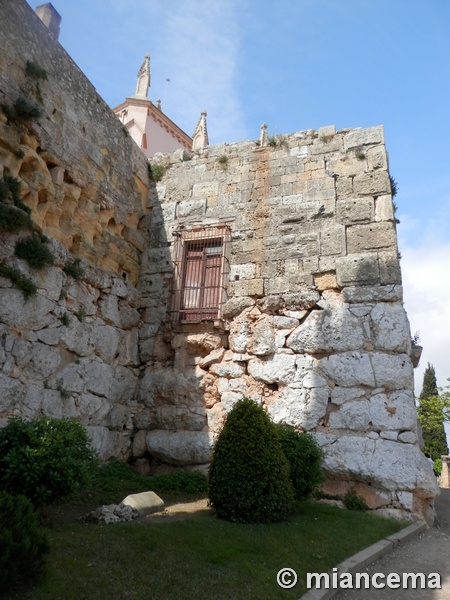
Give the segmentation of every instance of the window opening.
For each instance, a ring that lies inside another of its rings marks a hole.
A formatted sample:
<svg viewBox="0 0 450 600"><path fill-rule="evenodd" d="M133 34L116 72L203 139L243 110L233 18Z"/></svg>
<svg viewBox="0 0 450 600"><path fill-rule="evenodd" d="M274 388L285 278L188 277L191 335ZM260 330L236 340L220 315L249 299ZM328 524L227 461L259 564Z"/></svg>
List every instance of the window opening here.
<svg viewBox="0 0 450 600"><path fill-rule="evenodd" d="M175 233L176 238L174 251L175 257L175 282L171 313L172 320L183 323L190 322L211 321L220 318L221 305L227 300L227 290L229 267L228 257L229 253L230 233L229 226L217 226L216 227L182 230Z"/></svg>

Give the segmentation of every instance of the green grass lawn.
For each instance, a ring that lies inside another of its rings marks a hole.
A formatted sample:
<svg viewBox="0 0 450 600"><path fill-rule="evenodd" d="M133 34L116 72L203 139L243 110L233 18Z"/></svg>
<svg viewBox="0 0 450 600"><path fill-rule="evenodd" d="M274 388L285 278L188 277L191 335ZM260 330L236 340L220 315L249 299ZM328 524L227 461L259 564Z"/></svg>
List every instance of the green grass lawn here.
<svg viewBox="0 0 450 600"><path fill-rule="evenodd" d="M109 525L90 525L76 520L72 515L74 504L79 512L89 500L86 493L54 509L55 513L46 516L51 548L46 574L38 586L10 593L6 600L117 600L130 599L143 600L276 599L299 598L306 590L306 573L327 571L346 558L381 538L401 529L406 523L379 518L368 513L349 511L312 502L299 506L291 518L283 523L256 525L235 524L207 517L192 516L183 520ZM103 503L111 502L111 494L116 494L115 502L119 502L128 491L142 491L143 480L133 479L135 490L130 490L131 479L124 477L121 482L117 479L105 492ZM297 570L299 579L292 591L279 588L276 581L277 572L286 566ZM96 488L96 501L102 496L102 489ZM151 488L149 479L145 477L145 489Z"/></svg>

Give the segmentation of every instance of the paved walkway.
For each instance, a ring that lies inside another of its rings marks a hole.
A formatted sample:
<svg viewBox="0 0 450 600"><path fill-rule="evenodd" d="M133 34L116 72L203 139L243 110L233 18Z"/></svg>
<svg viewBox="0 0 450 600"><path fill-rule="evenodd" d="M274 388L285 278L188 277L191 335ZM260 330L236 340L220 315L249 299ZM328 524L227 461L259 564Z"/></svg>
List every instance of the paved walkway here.
<svg viewBox="0 0 450 600"><path fill-rule="evenodd" d="M441 494L436 501L437 520L435 526L423 532L409 541L402 544L396 549L365 569L369 574L380 573L388 574L393 573L439 573L441 577L441 589L437 590L423 589L388 589L352 590L341 591L334 595L334 600L450 600L450 489L442 489Z"/></svg>

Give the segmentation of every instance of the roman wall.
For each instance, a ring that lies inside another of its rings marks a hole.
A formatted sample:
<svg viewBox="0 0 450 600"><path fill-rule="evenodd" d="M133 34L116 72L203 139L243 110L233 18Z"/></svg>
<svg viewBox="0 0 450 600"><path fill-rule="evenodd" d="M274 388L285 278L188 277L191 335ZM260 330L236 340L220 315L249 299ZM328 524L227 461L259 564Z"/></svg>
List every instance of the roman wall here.
<svg viewBox="0 0 450 600"><path fill-rule="evenodd" d="M0 276L0 419L4 422L13 415L75 417L85 424L102 459L128 459L145 471L160 463L205 469L211 457L211 444L236 400L247 395L262 403L275 422L286 423L313 434L325 451L326 491L341 494L354 487L375 511L394 516L433 519L432 502L438 491L434 476L420 450L414 401L410 329L403 306L395 222L383 127L337 131L332 127L280 136L263 145L255 141L213 146L190 155L182 151L153 159L166 169L157 185L149 176L147 162L110 109L25 2L8 0L0 4L0 50L0 178L18 178L37 233L45 233L54 264L37 270L15 254L16 242L31 231L8 232L0 223L0 268L15 269L35 283L38 292L26 300L14 277ZM172 291L183 288L183 253L190 241L216 231L224 232L220 273L221 293L219 312L212 318L184 319ZM40 118L14 119L18 98L32 103L42 111ZM47 79L31 76L27 61L46 70ZM81 275L75 279L67 267L80 258Z"/></svg>
<svg viewBox="0 0 450 600"><path fill-rule="evenodd" d="M339 495L354 487L372 508L386 514L429 514L431 499L437 492L435 480L419 448L416 411L414 402L410 328L402 302L401 278L387 154L382 127L335 131L334 126L277 137L264 147L254 142L213 146L195 155L190 161L161 157L168 170L154 192L149 227L152 244L143 253L142 274L154 291L146 300L152 342L141 338L141 355L147 363L139 394L153 428L146 436L145 451L174 464L209 462L211 441L221 428L227 413L238 399L248 395L262 403L276 423L286 423L313 434L326 452L325 466L330 479L324 490ZM227 259L227 296L217 319L207 322L168 322L166 310L169 306L176 242L181 234L199 237L220 226L228 226L231 238ZM134 449L136 457L144 452L144 444Z"/></svg>
<svg viewBox="0 0 450 600"><path fill-rule="evenodd" d="M90 83L25 1L5 0L0 6L0 180L10 177L20 181L23 201L30 209L35 229L50 238L45 245L53 254L54 264L37 270L14 254L17 241L32 234L26 229L10 233L0 221L0 266L18 271L36 285L37 293L28 299L11 277L0 277L0 419L4 422L14 414L32 418L44 415L55 417L76 417L86 426L95 445L103 459L128 457L134 428L133 416L139 410L135 398L141 363L138 350L140 315L140 297L137 287L146 234L142 227L150 186L147 161L118 120ZM15 118L17 100L39 108L40 118ZM75 259L80 259L78 279L69 274ZM46 78L36 75L36 68L46 71ZM5 198L4 205L12 204L11 198Z"/></svg>

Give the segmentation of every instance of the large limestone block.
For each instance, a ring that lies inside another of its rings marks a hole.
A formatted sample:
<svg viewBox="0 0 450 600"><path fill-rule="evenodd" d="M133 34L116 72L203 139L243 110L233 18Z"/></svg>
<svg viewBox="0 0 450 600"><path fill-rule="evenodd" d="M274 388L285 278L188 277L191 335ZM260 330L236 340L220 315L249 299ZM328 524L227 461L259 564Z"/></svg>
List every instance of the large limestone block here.
<svg viewBox="0 0 450 600"><path fill-rule="evenodd" d="M299 353L304 352L312 353L321 352L343 352L361 348L365 338L361 323L346 307L337 306L330 310L313 311L305 320L288 338L286 343L287 347Z"/></svg>
<svg viewBox="0 0 450 600"><path fill-rule="evenodd" d="M29 384L27 388L23 397L23 400L20 406L20 412L21 416L25 419L34 419L40 416L42 400L43 400L43 388L37 385Z"/></svg>
<svg viewBox="0 0 450 600"><path fill-rule="evenodd" d="M94 352L96 345L96 332L97 328L91 323L81 322L76 318L72 317L68 326L64 327L61 338L62 341L69 350L80 356L87 356Z"/></svg>
<svg viewBox="0 0 450 600"><path fill-rule="evenodd" d="M296 373L296 355L276 354L266 360L255 358L249 361L248 366L248 372L255 380L270 384L275 383L286 385L294 381Z"/></svg>
<svg viewBox="0 0 450 600"><path fill-rule="evenodd" d="M46 379L55 373L61 361L61 356L58 350L55 348L39 342L29 344L27 355L27 364L23 366L22 372L28 376L37 379Z"/></svg>
<svg viewBox="0 0 450 600"><path fill-rule="evenodd" d="M187 431L176 431L154 430L148 433L146 437L147 446L149 453L158 459L171 464L178 465L201 464L208 463L211 459L212 434L207 432Z"/></svg>
<svg viewBox="0 0 450 600"><path fill-rule="evenodd" d="M375 430L403 430L415 431L417 427L417 413L415 405L413 392L408 390L402 390L400 391L391 393L389 396L384 393L379 393L372 396L369 402L369 411L371 424Z"/></svg>
<svg viewBox="0 0 450 600"><path fill-rule="evenodd" d="M137 399L150 409L164 404L175 405L182 407L203 406L202 393L199 387L199 382L190 379L180 372L176 372L172 369L166 369L154 370L149 367L141 380Z"/></svg>
<svg viewBox="0 0 450 600"><path fill-rule="evenodd" d="M354 400L362 400L367 398L368 394L367 388L357 386L348 388L344 387L335 386L331 393L331 400L333 404L337 405L341 405L347 402L350 402Z"/></svg>
<svg viewBox="0 0 450 600"><path fill-rule="evenodd" d="M339 476L353 478L361 481L370 482L389 491L412 491L422 498L432 498L438 495L439 489L435 478L418 446L381 439L374 440L359 436L329 436L325 434L314 434L325 453L324 466L325 471Z"/></svg>
<svg viewBox="0 0 450 600"><path fill-rule="evenodd" d="M230 319L237 316L247 308L252 307L255 303L254 299L247 297L236 297L228 300L223 307L222 312L222 316L226 319Z"/></svg>
<svg viewBox="0 0 450 600"><path fill-rule="evenodd" d="M272 354L275 350L275 335L271 326L272 324L270 319L266 318L254 325L252 336L247 343L246 348L248 353L258 356L266 356Z"/></svg>
<svg viewBox="0 0 450 600"><path fill-rule="evenodd" d="M375 221L393 221L395 217L392 199L392 195L383 195L376 198L375 205Z"/></svg>
<svg viewBox="0 0 450 600"><path fill-rule="evenodd" d="M350 304L355 303L378 302L393 302L402 301L403 297L402 285L374 285L372 286L351 286L343 288L341 293L343 301Z"/></svg>
<svg viewBox="0 0 450 600"><path fill-rule="evenodd" d="M376 352L372 354L370 359L372 364L374 377L375 377L376 387L384 387L391 390L412 389L413 385L413 368L412 363L408 355L404 354L388 354Z"/></svg>
<svg viewBox="0 0 450 600"><path fill-rule="evenodd" d="M120 315L118 301L118 297L110 294L102 297L99 303L101 311L101 315L104 320L108 323L117 327L121 327Z"/></svg>
<svg viewBox="0 0 450 600"><path fill-rule="evenodd" d="M117 354L119 349L119 344L121 341L122 336L120 331L114 327L109 325L99 325L94 328L93 332L95 343L95 352L104 362L111 363Z"/></svg>
<svg viewBox="0 0 450 600"><path fill-rule="evenodd" d="M337 281L340 287L351 286L368 286L380 284L380 273L378 259L375 253L371 254L367 253L365 254L358 254L336 258L336 271Z"/></svg>
<svg viewBox="0 0 450 600"><path fill-rule="evenodd" d="M202 216L206 213L207 199L198 199L180 202L177 208L177 215L180 219L180 217L185 217Z"/></svg>
<svg viewBox="0 0 450 600"><path fill-rule="evenodd" d="M340 200L338 200L336 208L337 218L339 222L345 225L350 225L363 222L372 222L374 215L374 202L373 198L362 197L364 198L355 198Z"/></svg>
<svg viewBox="0 0 450 600"><path fill-rule="evenodd" d="M380 251L378 255L379 260L380 278L380 284L401 284L401 274L398 253L396 250L392 251Z"/></svg>
<svg viewBox="0 0 450 600"><path fill-rule="evenodd" d="M102 422L107 415L111 408L111 406L107 399L90 393L82 393L78 401L78 412L81 417L81 422L85 425L92 425L96 426L101 425L107 426L108 425Z"/></svg>
<svg viewBox="0 0 450 600"><path fill-rule="evenodd" d="M339 386L348 387L365 385L366 386L375 387L375 377L369 354L358 352L350 352L332 355L317 361L317 368L323 375L331 380Z"/></svg>
<svg viewBox="0 0 450 600"><path fill-rule="evenodd" d="M338 410L329 414L329 426L332 430L337 429L357 431L366 431L370 423L369 404L368 400L363 400L344 403Z"/></svg>
<svg viewBox="0 0 450 600"><path fill-rule="evenodd" d="M215 363L210 368L210 372L219 377L234 378L238 378L242 376L245 372L245 368L241 365L236 363L231 362Z"/></svg>
<svg viewBox="0 0 450 600"><path fill-rule="evenodd" d="M320 232L320 255L341 255L345 253L346 238L345 233L345 226L338 224L330 226Z"/></svg>
<svg viewBox="0 0 450 600"><path fill-rule="evenodd" d="M411 336L409 324L404 307L399 303L378 303L372 310L370 314L374 336L374 341L375 349L387 351L402 352L409 354L411 345Z"/></svg>
<svg viewBox="0 0 450 600"><path fill-rule="evenodd" d="M360 175L356 175L353 181L353 185L354 193L358 195L368 195L375 196L373 195L391 194L391 186L389 176L387 171L376 171Z"/></svg>
<svg viewBox="0 0 450 600"><path fill-rule="evenodd" d="M112 459L120 459L126 451L129 444L120 432L114 432L109 430L105 427L99 426L89 426L86 429L92 446L98 453L100 461L106 461Z"/></svg>
<svg viewBox="0 0 450 600"><path fill-rule="evenodd" d="M19 380L11 378L1 373L0 374L0 414L8 414L9 411L17 405L17 407L24 393L25 389L23 385Z"/></svg>
<svg viewBox="0 0 450 600"><path fill-rule="evenodd" d="M269 407L268 412L270 416L275 423L281 423L285 424L308 431L313 429L318 426L325 416L328 400L328 388L317 388L310 390L297 389L288 387L284 389Z"/></svg>
<svg viewBox="0 0 450 600"><path fill-rule="evenodd" d="M14 288L1 289L2 298L0 305L0 322L4 323L16 329L27 330L39 330L51 324L55 321L55 317L51 314L55 306L53 302L39 293L25 301L21 291Z"/></svg>
<svg viewBox="0 0 450 600"><path fill-rule="evenodd" d="M356 254L374 250L396 248L396 236L394 224L390 222L378 222L360 225L355 225L347 228L347 250L349 254Z"/></svg>
<svg viewBox="0 0 450 600"><path fill-rule="evenodd" d="M88 362L85 370L86 384L86 391L90 392L99 396L108 397L110 396L114 380L114 369L108 365L100 362Z"/></svg>
<svg viewBox="0 0 450 600"><path fill-rule="evenodd" d="M139 366L141 362L139 355L139 332L138 327L124 332L123 333L122 340L119 349L118 360L121 365L128 366Z"/></svg>
<svg viewBox="0 0 450 600"><path fill-rule="evenodd" d="M126 498L122 500L122 504L135 509L138 513L139 517L141 517L164 510L164 502L153 490L141 493L129 495Z"/></svg>
<svg viewBox="0 0 450 600"><path fill-rule="evenodd" d="M384 144L384 130L383 126L374 126L376 127L364 128L365 129L360 128L354 129L345 134L344 139L344 149L347 150L368 144Z"/></svg>
<svg viewBox="0 0 450 600"><path fill-rule="evenodd" d="M396 440L398 430L415 430L417 426L417 415L412 392L403 391L393 393L389 396L382 392L374 394L369 401L365 399L347 402L341 405L339 409L329 414L329 428L334 429L343 429L365 431L371 426L374 431L391 433Z"/></svg>

